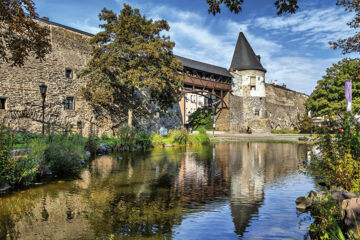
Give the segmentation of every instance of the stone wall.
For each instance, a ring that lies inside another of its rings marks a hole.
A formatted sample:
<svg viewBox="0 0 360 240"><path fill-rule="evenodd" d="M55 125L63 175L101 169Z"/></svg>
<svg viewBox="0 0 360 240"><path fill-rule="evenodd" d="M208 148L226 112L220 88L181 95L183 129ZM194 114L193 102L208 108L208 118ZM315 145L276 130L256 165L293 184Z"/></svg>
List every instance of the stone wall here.
<svg viewBox="0 0 360 240"><path fill-rule="evenodd" d="M296 127L298 120L298 115L302 115L306 113L305 103L308 97L305 94L289 90L289 89L282 88L279 86L275 86L270 84L266 84L266 108L268 117L270 121L271 129L277 129L282 130L293 129Z"/></svg>
<svg viewBox="0 0 360 240"><path fill-rule="evenodd" d="M231 109L230 126L230 130L234 132L245 132L249 126L253 133L261 133L270 132L270 125L268 117L267 119L266 102L266 98L252 97L240 97L232 95L231 98ZM255 110L259 110L259 116L255 115Z"/></svg>
<svg viewBox="0 0 360 240"><path fill-rule="evenodd" d="M84 68L91 57L91 47L89 43L90 35L75 31L59 26L40 22L42 25L49 28L52 47L52 51L43 62L30 57L22 68L11 67L4 63L0 63L0 97L6 97L6 110L0 110L0 122L7 125L16 130L41 133L42 100L39 88L40 83L45 83L48 87L47 91L46 104L45 123L51 123L53 131L58 130L67 125L73 125L76 132L81 130L85 134L89 133L91 127L97 135L108 134L113 134L115 128L127 123L127 115L126 102L121 106L117 106L117 112L109 112L92 108L82 96L81 91L82 87L86 86L87 78L79 78L78 74ZM161 126L172 128L181 125L181 118L178 104L168 111L160 111L155 104L150 104L144 99L140 109L138 113L134 113L135 117L134 122L145 129L155 131ZM65 101L67 97L74 97L74 109L65 110ZM66 69L71 69L72 73L70 78L66 78Z"/></svg>

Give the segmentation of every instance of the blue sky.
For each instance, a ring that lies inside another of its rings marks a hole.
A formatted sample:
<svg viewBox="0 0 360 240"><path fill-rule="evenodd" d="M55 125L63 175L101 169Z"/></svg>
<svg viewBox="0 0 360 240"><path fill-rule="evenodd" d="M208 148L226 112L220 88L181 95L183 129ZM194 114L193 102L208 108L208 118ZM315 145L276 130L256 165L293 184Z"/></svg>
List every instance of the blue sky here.
<svg viewBox="0 0 360 240"><path fill-rule="evenodd" d="M205 0L130 0L126 1L122 0L35 0L38 13L42 16L48 17L53 21L92 33L100 32L98 16L101 9L105 7L119 13L125 2L138 9L149 18L167 20L171 28L168 34L176 44L174 50L175 54L223 67L229 68L239 31L242 30L257 54L261 55L263 66L267 69L266 82L277 80L280 84L284 83L291 89L309 94L313 91L317 81L325 74L325 69L345 57L358 57L359 54L343 55L338 51L331 50L327 42L348 36L352 33L345 23L351 21L352 15L344 11L344 8L335 5L336 0L300 0L300 11L294 15L277 16L275 8L273 4L275 0L245 0L241 14L233 14L224 8L221 14L214 16L207 13L208 8Z"/></svg>

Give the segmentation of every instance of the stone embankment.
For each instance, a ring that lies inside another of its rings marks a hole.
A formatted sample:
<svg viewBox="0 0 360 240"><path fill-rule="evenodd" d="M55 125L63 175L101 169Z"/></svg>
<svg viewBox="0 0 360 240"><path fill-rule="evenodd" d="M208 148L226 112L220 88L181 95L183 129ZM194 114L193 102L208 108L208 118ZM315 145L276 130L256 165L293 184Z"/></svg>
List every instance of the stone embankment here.
<svg viewBox="0 0 360 240"><path fill-rule="evenodd" d="M296 205L297 209L303 212L310 210L318 203L327 199L331 199L337 203L341 211L342 215L342 220L347 229L345 229L348 233L353 232L358 238L360 235L360 198L358 194L350 192L342 191L321 191L317 193L312 190L307 197L300 197L296 199Z"/></svg>

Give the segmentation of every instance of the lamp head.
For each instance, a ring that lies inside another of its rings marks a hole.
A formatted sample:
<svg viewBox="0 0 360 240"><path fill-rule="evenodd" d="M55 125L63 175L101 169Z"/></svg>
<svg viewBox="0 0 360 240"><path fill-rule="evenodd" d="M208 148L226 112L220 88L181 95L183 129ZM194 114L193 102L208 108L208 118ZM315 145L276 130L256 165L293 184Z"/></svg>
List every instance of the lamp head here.
<svg viewBox="0 0 360 240"><path fill-rule="evenodd" d="M47 85L44 83L43 83L39 86L40 88L40 92L42 97L45 98L46 97Z"/></svg>

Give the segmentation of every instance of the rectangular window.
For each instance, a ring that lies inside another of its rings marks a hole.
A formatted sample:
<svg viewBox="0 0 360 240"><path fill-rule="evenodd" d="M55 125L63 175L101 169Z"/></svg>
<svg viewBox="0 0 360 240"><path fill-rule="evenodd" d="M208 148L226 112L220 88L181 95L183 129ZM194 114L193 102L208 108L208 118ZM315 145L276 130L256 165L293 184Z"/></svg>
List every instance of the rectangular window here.
<svg viewBox="0 0 360 240"><path fill-rule="evenodd" d="M256 116L260 116L260 110L256 109L254 112L255 117Z"/></svg>
<svg viewBox="0 0 360 240"><path fill-rule="evenodd" d="M252 86L256 86L256 77L250 77L250 85Z"/></svg>
<svg viewBox="0 0 360 240"><path fill-rule="evenodd" d="M256 90L256 77L250 77L250 90Z"/></svg>
<svg viewBox="0 0 360 240"><path fill-rule="evenodd" d="M68 68L66 68L65 71L66 78L68 78L72 79L73 78L73 74L72 69Z"/></svg>
<svg viewBox="0 0 360 240"><path fill-rule="evenodd" d="M191 102L194 103L196 102L196 95L191 95Z"/></svg>
<svg viewBox="0 0 360 240"><path fill-rule="evenodd" d="M65 103L65 109L68 110L74 110L74 97L67 97Z"/></svg>
<svg viewBox="0 0 360 240"><path fill-rule="evenodd" d="M6 98L0 98L0 109L5 109L6 107Z"/></svg>

